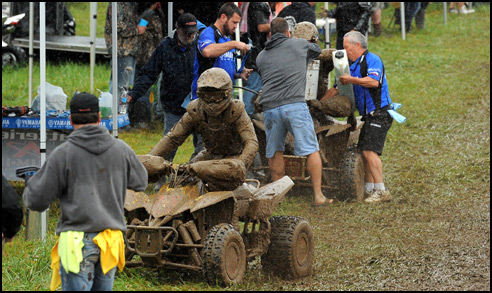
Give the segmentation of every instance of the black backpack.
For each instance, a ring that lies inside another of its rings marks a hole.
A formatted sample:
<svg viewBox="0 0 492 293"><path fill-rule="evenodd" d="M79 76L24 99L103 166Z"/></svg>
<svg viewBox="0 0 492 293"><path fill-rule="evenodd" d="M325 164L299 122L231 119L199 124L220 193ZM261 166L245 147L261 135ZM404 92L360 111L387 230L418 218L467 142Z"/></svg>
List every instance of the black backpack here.
<svg viewBox="0 0 492 293"><path fill-rule="evenodd" d="M203 57L201 53L200 54L198 48L197 51L197 56L199 65L198 74L200 75L206 70L212 68L217 58L209 58ZM222 37L222 35L219 30L216 26L212 24L211 26L214 30L214 35L215 43L218 43L220 38ZM203 30L199 33L198 37L198 39L203 31Z"/></svg>

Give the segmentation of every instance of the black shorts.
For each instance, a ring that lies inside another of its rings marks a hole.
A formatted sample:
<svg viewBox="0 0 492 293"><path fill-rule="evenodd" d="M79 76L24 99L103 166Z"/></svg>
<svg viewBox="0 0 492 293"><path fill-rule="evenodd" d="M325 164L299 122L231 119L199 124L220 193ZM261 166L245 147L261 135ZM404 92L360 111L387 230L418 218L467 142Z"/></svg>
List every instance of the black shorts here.
<svg viewBox="0 0 492 293"><path fill-rule="evenodd" d="M382 155L383 150L387 134L392 124L393 119L388 112L383 110L377 114L373 115L368 115L363 118L365 122L361 130L359 138L358 147L361 150L368 150L376 152L378 155Z"/></svg>

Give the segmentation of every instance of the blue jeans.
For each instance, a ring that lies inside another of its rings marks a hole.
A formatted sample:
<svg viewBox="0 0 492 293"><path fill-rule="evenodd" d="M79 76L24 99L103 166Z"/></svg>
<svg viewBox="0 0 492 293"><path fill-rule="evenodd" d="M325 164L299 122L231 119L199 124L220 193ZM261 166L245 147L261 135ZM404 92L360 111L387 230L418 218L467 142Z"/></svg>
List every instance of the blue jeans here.
<svg viewBox="0 0 492 293"><path fill-rule="evenodd" d="M277 151L285 152L285 140L288 131L294 136L294 152L296 156L306 156L319 151L319 146L315 132L313 121L306 103L304 102L298 102L284 105L264 111L264 119L267 144L266 149L266 158L272 158Z"/></svg>
<svg viewBox="0 0 492 293"><path fill-rule="evenodd" d="M80 272L77 274L71 272L67 273L61 264L60 266L60 271L62 287L62 291L112 291L116 267L107 272L107 274L103 274L100 261L100 248L91 240L99 233L85 233L83 241L85 246L82 249L83 255L83 259L80 265Z"/></svg>
<svg viewBox="0 0 492 293"><path fill-rule="evenodd" d="M409 30L411 26L413 19L421 7L421 2L408 2L404 4L405 10L405 24L406 30Z"/></svg>
<svg viewBox="0 0 492 293"><path fill-rule="evenodd" d="M261 77L257 71L253 71L248 78L248 81L245 83L244 87L255 91L258 92L262 89L262 85L263 86ZM245 107L245 109L247 113L250 117L254 115L255 111L254 105L251 102L252 98L256 95L254 93L245 90L243 93L243 100Z"/></svg>

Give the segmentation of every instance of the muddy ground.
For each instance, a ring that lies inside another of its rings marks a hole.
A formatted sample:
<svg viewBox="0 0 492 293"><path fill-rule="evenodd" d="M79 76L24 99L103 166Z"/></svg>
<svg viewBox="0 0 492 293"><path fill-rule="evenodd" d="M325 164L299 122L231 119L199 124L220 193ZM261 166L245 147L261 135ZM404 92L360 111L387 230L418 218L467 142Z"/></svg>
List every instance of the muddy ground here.
<svg viewBox="0 0 492 293"><path fill-rule="evenodd" d="M301 195L289 194L275 211L275 215L297 215L308 219L313 229L315 240L314 272L312 276L296 281L287 281L265 274L259 258L249 263L243 283L227 289L232 290L335 290L367 291L371 290L428 291L467 290L490 291L490 169L490 132L484 131L490 128L490 101L485 99L455 119L456 129L444 130L435 124L436 131L449 131L448 140L442 141L439 146L422 151L407 153L405 148L406 158L388 155L398 153L398 149L404 149L400 144L412 144L416 149L423 135L436 135L433 131L413 130L409 127L408 132L418 131L422 136L411 135L396 142L390 136L384 159L386 182L394 197L391 202L376 204L337 202L327 207L311 208L312 194L308 191ZM202 290L206 288L200 274L189 271L139 269L127 269L119 281L130 280L133 273L145 276L147 288ZM464 150L456 153L445 151L457 148Z"/></svg>

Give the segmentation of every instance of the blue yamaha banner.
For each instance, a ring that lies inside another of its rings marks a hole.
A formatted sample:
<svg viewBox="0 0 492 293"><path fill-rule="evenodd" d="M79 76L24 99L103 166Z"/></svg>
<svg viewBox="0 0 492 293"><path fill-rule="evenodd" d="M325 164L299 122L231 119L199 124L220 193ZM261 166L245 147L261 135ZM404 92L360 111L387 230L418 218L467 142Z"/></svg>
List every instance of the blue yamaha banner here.
<svg viewBox="0 0 492 293"><path fill-rule="evenodd" d="M2 117L2 128L30 129L40 129L40 117ZM47 117L46 120L46 129L73 129L73 127L71 126L69 118L59 118L55 117L51 118ZM130 123L127 114L119 115L117 120L118 122L118 128L122 127ZM107 128L108 130L112 130L113 126L113 119L112 118L108 119L101 119L100 125Z"/></svg>
<svg viewBox="0 0 492 293"><path fill-rule="evenodd" d="M16 169L21 167L30 166L36 166L40 167L40 149L39 145L40 137L40 121L39 117L2 117L2 172L7 179L11 181L21 181L22 179L16 177ZM46 152L47 156L58 146L67 140L69 135L73 129L68 118L53 118L47 118L46 147ZM128 114L118 116L118 127L122 127L129 124ZM114 123L112 119L102 119L100 125L107 128L110 132Z"/></svg>

